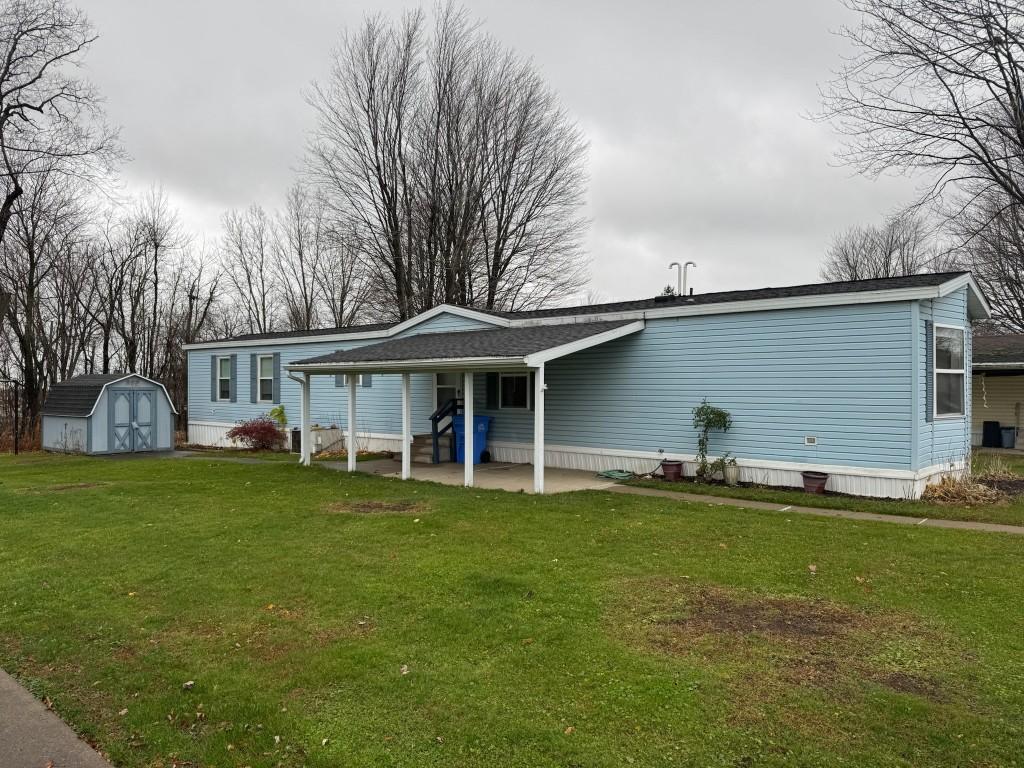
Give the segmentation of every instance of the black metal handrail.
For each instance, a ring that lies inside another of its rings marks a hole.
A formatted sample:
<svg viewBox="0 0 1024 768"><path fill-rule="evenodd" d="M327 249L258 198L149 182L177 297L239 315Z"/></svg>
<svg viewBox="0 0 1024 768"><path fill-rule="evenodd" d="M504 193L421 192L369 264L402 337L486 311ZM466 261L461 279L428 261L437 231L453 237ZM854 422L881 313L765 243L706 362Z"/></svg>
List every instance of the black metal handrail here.
<svg viewBox="0 0 1024 768"><path fill-rule="evenodd" d="M432 460L434 464L440 463L439 450L439 437L446 432L453 430L453 417L463 411L464 404L462 398L453 398L438 407L430 417L432 440ZM456 461L456 446L454 438L450 443L450 461ZM450 419L443 427L439 427L439 423L446 418Z"/></svg>

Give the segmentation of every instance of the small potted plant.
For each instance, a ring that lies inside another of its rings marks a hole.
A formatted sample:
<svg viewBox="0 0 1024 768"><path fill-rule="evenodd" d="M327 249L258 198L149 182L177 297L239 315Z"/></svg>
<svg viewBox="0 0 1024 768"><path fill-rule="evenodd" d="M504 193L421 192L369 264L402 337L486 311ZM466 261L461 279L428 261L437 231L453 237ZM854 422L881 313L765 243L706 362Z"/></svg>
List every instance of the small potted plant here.
<svg viewBox="0 0 1024 768"><path fill-rule="evenodd" d="M707 455L711 431L728 432L732 425L732 417L728 411L714 406L705 398L699 406L693 409L693 426L698 431L696 459L697 463L696 474L699 479L706 482L712 480L715 474L719 471L725 476L725 466L728 453L718 460L709 461Z"/></svg>
<svg viewBox="0 0 1024 768"><path fill-rule="evenodd" d="M727 455L723 457L723 477L727 486L737 486L739 482L739 469L737 461L734 457Z"/></svg>

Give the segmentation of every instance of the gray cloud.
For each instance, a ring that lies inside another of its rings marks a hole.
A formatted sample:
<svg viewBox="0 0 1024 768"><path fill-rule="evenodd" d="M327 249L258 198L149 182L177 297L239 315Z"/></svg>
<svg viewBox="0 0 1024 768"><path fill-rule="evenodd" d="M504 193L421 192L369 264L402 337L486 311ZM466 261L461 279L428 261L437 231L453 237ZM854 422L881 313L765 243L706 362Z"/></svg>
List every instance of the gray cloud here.
<svg viewBox="0 0 1024 768"><path fill-rule="evenodd" d="M828 127L802 117L818 107L817 85L827 80L844 48L833 32L845 19L845 9L833 0L790 0L786 3L742 2L518 2L480 1L466 3L491 34L533 59L588 134L592 144L587 214L593 221L587 243L593 266L592 287L610 299L651 295L672 279L666 264L682 258L699 262L691 282L699 292L816 281L818 262L832 234L853 224L874 221L913 195L907 179L865 180L831 164L838 140ZM121 126L132 161L124 172L130 190L162 182L191 228L215 239L222 211L254 202L278 205L298 166L311 116L300 93L313 79L326 74L332 49L344 28L377 11L396 13L408 5L396 2L356 5L318 0L287 4L262 0L160 3L89 0L82 3L102 36L89 57L90 76L105 93L110 118Z"/></svg>

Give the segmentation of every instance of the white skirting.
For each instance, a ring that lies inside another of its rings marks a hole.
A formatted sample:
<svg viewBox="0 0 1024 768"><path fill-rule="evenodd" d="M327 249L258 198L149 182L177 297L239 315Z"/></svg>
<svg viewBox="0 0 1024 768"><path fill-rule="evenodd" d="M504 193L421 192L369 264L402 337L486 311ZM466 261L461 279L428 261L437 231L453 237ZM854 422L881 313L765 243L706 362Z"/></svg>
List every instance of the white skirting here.
<svg viewBox="0 0 1024 768"><path fill-rule="evenodd" d="M966 471L967 461L931 467L916 471L880 468L806 464L765 460L738 459L741 482L780 487L802 487L801 471L817 471L829 474L827 490L851 495L903 499L919 498L927 485L946 475L958 476ZM610 469L620 469L642 474L656 470L662 459L684 460L684 473L689 476L695 475L696 465L693 456L688 456L567 446L549 446L545 450L545 466L598 472ZM488 448L494 460L515 463L531 463L534 457L531 443L490 442Z"/></svg>
<svg viewBox="0 0 1024 768"><path fill-rule="evenodd" d="M190 422L188 426L188 444L212 447L235 448L240 446L227 438L226 433L236 424L219 422ZM401 436L384 433L357 432L357 451L385 452L386 451L399 452L401 448ZM343 429L313 429L312 433L314 453L326 450L342 450L345 446L345 435Z"/></svg>

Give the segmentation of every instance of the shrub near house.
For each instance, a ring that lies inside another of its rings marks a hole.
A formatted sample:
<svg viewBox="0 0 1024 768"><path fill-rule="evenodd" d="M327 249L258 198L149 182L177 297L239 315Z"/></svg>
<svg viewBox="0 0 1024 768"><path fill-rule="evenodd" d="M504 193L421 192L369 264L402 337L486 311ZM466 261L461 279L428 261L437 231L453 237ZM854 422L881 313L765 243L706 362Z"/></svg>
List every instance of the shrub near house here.
<svg viewBox="0 0 1024 768"><path fill-rule="evenodd" d="M268 416L261 416L256 418L241 422L227 432L227 436L230 440L238 442L251 450L278 450L284 445L284 435L280 429L277 422Z"/></svg>

